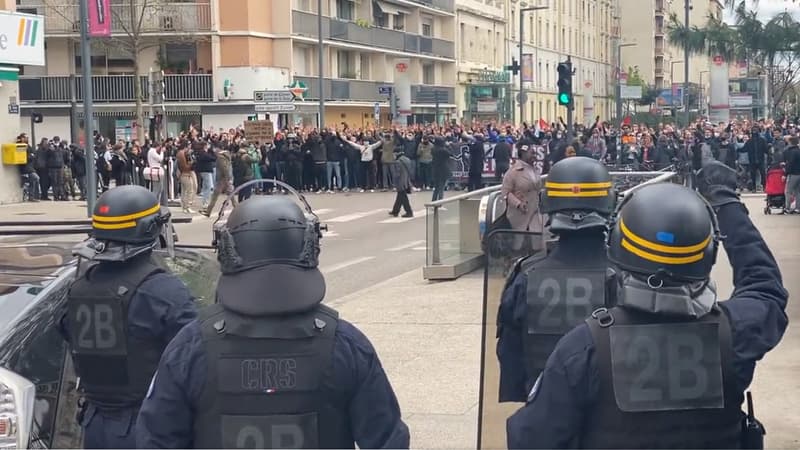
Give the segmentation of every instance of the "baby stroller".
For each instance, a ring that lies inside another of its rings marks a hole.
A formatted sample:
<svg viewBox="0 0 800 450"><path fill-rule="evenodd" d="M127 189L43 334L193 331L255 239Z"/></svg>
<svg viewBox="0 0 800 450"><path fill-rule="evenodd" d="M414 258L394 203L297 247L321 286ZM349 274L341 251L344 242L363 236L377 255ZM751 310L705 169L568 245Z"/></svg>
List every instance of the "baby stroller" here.
<svg viewBox="0 0 800 450"><path fill-rule="evenodd" d="M786 200L785 196L786 178L784 169L782 165L776 165L769 168L767 172L765 187L766 199L766 205L763 212L768 215L771 214L773 209L779 209L780 213L784 213Z"/></svg>

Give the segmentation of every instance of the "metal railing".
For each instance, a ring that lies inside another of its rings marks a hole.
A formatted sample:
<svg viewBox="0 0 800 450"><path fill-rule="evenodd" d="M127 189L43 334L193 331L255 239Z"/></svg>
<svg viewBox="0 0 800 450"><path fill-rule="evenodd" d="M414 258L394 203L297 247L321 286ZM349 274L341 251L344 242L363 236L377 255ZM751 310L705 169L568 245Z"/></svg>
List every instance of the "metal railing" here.
<svg viewBox="0 0 800 450"><path fill-rule="evenodd" d="M21 76L19 83L20 99L24 102L47 103L70 103L74 88L76 96L76 101L80 102L83 98L83 87L81 75L73 77L67 76ZM120 75L92 76L92 88L95 102L128 102L135 101L135 93L134 84L137 77L140 84L142 97L146 102L149 97L149 84L147 76ZM213 101L213 95L212 74L174 74L164 76L165 86L165 100L169 102L192 101Z"/></svg>
<svg viewBox="0 0 800 450"><path fill-rule="evenodd" d="M487 211L481 209L481 198L501 190L501 185L494 185L477 190L459 194L440 200L426 203L426 264L423 270L423 276L427 279L454 279L480 267L483 263L483 250L481 244L481 233L480 224ZM619 194L622 198L642 186L671 180L676 177L677 172L660 172L616 171L611 173L616 185L625 189ZM637 177L649 179L637 183ZM547 174L541 178L546 179Z"/></svg>
<svg viewBox="0 0 800 450"><path fill-rule="evenodd" d="M192 3L178 2L139 2L132 4L127 1L123 4L111 4L112 34L130 34L131 24L136 23L142 18L139 32L149 34L172 34L209 32L213 30L213 22L211 5L208 1ZM62 3L40 2L18 6L19 11L39 14L46 16L45 27L45 35L62 34L78 34L80 30L79 7L76 1L66 1Z"/></svg>

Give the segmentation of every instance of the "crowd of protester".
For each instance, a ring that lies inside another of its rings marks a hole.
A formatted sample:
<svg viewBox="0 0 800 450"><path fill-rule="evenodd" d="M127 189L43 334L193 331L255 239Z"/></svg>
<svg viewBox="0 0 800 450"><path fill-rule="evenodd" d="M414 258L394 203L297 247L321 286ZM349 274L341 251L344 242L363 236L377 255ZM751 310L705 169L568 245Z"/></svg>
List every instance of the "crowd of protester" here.
<svg viewBox="0 0 800 450"><path fill-rule="evenodd" d="M704 161L714 157L740 172L741 190L763 191L767 169L773 165L786 166L788 196L795 197L800 189L800 149L796 146L800 128L794 120L738 120L727 123L710 123L702 118L682 129L664 123L654 127L625 121L618 127L597 118L591 126L578 125L569 133L563 121L516 126L510 124L484 123L353 129L345 125L319 130L308 126L277 130L269 143L248 138L243 129L205 130L195 126L177 136L160 141L117 141L95 134L93 145L100 189L122 184L138 184L161 190L170 182L185 212L210 213L219 195L230 193L232 189L254 179L281 179L300 192L330 193L354 191L368 192L391 190L401 180L407 191L432 190L432 200L441 199L447 186L455 185L474 190L491 183L499 183L516 156L517 145L522 141L535 148L537 170L544 174L557 160L574 155L596 158L618 170L661 170L669 168L689 173L698 170ZM33 200L73 200L85 198L86 177L84 149L54 137L29 146L28 162L21 170L29 178ZM408 183L398 170L401 162L408 167ZM245 189L238 194L241 201L252 193ZM24 133L17 141L28 143Z"/></svg>

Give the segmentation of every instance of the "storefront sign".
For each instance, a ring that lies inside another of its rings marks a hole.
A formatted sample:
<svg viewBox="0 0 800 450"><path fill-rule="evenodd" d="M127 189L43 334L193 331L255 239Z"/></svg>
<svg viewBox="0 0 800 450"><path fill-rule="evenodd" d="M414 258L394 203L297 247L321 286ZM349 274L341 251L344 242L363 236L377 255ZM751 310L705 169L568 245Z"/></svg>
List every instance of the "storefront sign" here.
<svg viewBox="0 0 800 450"><path fill-rule="evenodd" d="M44 16L27 14L1 12L0 17L0 64L11 64L45 66L45 59Z"/></svg>
<svg viewBox="0 0 800 450"><path fill-rule="evenodd" d="M478 82L487 83L510 83L510 76L509 72L501 71L482 70L478 72Z"/></svg>

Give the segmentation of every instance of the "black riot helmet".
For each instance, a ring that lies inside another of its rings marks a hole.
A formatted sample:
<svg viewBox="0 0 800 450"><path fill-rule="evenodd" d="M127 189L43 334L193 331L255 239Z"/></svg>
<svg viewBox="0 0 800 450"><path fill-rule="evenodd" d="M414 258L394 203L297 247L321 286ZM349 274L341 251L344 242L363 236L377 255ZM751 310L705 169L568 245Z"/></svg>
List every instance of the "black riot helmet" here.
<svg viewBox="0 0 800 450"><path fill-rule="evenodd" d="M541 207L542 212L550 215L550 230L554 232L575 231L607 227L608 219L615 209L616 195L609 172L599 161L586 157L574 157L563 159L552 166L546 178Z"/></svg>
<svg viewBox="0 0 800 450"><path fill-rule="evenodd" d="M278 181L274 182L298 195L305 207L305 211L289 198L276 196L254 196L238 204L230 214L224 226L219 229L216 244L222 273L217 288L217 300L226 307L247 315L277 314L309 309L322 301L325 291L325 284L321 272L317 269L322 231L318 219L303 198L292 189ZM241 185L238 189L252 185L255 181Z"/></svg>
<svg viewBox="0 0 800 450"><path fill-rule="evenodd" d="M698 193L686 187L670 183L655 183L635 189L620 204L609 237L608 259L622 270L647 278L649 284L654 278L657 285L662 282L690 283L708 280L712 268L715 262L721 237L713 209Z"/></svg>
<svg viewBox="0 0 800 450"><path fill-rule="evenodd" d="M133 185L126 185L113 188L105 192L97 199L92 218L92 237L97 241L106 241L116 243L136 245L147 245L156 242L162 230L163 225L167 223L171 215L167 208L163 208L155 195L144 187Z"/></svg>

